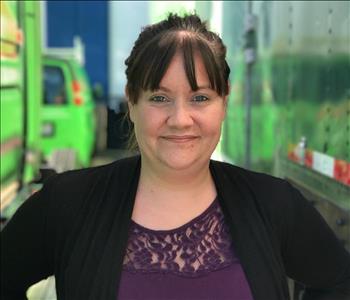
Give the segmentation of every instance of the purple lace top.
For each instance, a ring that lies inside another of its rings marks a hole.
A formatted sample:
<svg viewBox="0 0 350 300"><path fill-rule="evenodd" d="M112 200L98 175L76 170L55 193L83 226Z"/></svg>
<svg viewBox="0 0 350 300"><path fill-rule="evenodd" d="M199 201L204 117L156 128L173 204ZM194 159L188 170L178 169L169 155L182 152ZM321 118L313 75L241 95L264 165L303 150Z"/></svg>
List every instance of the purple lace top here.
<svg viewBox="0 0 350 300"><path fill-rule="evenodd" d="M180 300L215 299L254 300L239 261L235 255L229 229L224 222L224 217L217 198L211 205L202 213L192 220L178 228L170 230L152 230L144 227L132 221L126 253L124 260L117 300L165 300L172 299Z"/></svg>

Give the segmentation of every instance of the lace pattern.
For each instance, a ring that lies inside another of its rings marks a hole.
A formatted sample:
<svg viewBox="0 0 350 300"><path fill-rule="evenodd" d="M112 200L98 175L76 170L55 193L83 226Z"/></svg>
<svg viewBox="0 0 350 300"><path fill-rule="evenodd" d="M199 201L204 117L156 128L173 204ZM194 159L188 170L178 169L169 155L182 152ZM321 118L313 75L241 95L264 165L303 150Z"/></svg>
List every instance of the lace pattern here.
<svg viewBox="0 0 350 300"><path fill-rule="evenodd" d="M156 231L145 228L133 221L130 228L128 244L123 264L123 269L129 272L136 273L152 273L173 274L186 277L195 277L202 276L210 272L224 268L230 265L237 259L233 254L233 248L229 230L224 221L224 217L218 199L216 199L203 213L184 225L176 229Z"/></svg>

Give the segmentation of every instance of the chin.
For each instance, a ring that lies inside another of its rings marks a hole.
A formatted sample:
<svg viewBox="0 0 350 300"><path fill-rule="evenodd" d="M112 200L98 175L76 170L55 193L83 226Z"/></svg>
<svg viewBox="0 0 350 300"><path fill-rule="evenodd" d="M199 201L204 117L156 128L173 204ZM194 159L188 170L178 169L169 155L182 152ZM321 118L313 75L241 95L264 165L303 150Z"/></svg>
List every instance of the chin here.
<svg viewBox="0 0 350 300"><path fill-rule="evenodd" d="M169 168L173 170L175 170L179 171L188 169L194 166L199 163L203 163L203 156L191 157L182 156L174 154L172 157L161 158L161 162Z"/></svg>

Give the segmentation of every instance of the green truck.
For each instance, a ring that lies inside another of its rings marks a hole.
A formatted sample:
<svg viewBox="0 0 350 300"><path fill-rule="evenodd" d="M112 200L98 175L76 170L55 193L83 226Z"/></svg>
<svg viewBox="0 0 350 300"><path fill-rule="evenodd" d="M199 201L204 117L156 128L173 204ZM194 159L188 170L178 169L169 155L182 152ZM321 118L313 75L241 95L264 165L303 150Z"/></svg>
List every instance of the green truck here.
<svg viewBox="0 0 350 300"><path fill-rule="evenodd" d="M88 78L84 68L74 59L68 59L55 56L44 55L43 60L43 75L44 89L42 115L42 149L46 159L47 167L55 169L59 172L69 169L84 167L88 167L94 150L96 133L95 106Z"/></svg>
<svg viewBox="0 0 350 300"><path fill-rule="evenodd" d="M19 203L38 187L35 183L43 179L44 169L57 172L61 172L75 168L88 167L94 150L96 133L95 106L89 82L83 66L73 57L64 58L56 55L44 55L41 45L40 3L36 1L1 1L1 103L1 163L1 218L7 218L12 215ZM16 203L10 204L15 199L19 199Z"/></svg>
<svg viewBox="0 0 350 300"><path fill-rule="evenodd" d="M7 206L21 188L38 176L39 168L41 161L40 140L42 84L40 37L40 9L38 3L34 1L1 1L1 79L0 83L1 121L0 133L1 145L1 211Z"/></svg>
<svg viewBox="0 0 350 300"><path fill-rule="evenodd" d="M228 60L232 69L231 84L231 93L226 119L223 130L221 149L225 158L238 165L247 166L254 170L267 172L289 180L310 200L325 218L346 248L350 251L350 78L350 3L346 1L327 2L317 1L295 1L289 2L269 1L223 2L222 35L228 45ZM251 95L250 104L246 99Z"/></svg>

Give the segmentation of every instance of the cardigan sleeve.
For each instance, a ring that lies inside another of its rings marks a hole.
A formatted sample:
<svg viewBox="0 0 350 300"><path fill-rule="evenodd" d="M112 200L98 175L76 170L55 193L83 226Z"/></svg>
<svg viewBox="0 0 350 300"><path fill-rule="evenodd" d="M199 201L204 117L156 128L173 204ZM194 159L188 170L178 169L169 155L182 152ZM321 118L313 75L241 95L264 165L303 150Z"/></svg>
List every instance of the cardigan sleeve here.
<svg viewBox="0 0 350 300"><path fill-rule="evenodd" d="M333 232L318 212L301 194L301 193L288 184L288 188L292 196L284 210L285 214L284 223L286 230L284 239L285 243L282 252L285 267L288 276L304 285L305 289L303 300L350 300L350 256L346 249L342 246Z"/></svg>
<svg viewBox="0 0 350 300"><path fill-rule="evenodd" d="M26 299L26 290L33 284L53 274L53 266L48 258L46 240L46 225L47 221L46 218L49 202L48 192L46 186L43 189L37 192L24 202L1 232L1 278L2 284L1 299Z"/></svg>

